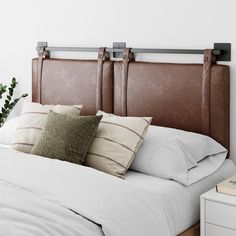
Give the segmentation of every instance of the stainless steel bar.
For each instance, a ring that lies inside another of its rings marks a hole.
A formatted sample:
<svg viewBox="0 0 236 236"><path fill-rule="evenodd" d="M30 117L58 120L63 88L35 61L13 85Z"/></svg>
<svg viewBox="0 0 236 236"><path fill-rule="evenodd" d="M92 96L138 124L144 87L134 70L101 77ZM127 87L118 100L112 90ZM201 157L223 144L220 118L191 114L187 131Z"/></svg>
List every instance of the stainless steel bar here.
<svg viewBox="0 0 236 236"><path fill-rule="evenodd" d="M131 52L136 53L151 53L170 54L204 54L204 50L200 49L155 49L137 48L133 48L132 47ZM97 47L45 47L45 50L48 51L65 51L84 52L98 52L99 48ZM106 52L112 53L115 52L123 52L123 49L113 48L106 48ZM223 51L216 49L214 50L213 51L214 55L221 55Z"/></svg>
<svg viewBox="0 0 236 236"><path fill-rule="evenodd" d="M146 48L135 49L135 48L131 50L133 51L131 52L136 53L158 53L163 54L161 53L166 54L203 54L204 52L204 50L190 49L144 49Z"/></svg>
<svg viewBox="0 0 236 236"><path fill-rule="evenodd" d="M45 50L48 51L72 51L77 52L75 51L80 52L98 52L99 48L93 47L45 47Z"/></svg>

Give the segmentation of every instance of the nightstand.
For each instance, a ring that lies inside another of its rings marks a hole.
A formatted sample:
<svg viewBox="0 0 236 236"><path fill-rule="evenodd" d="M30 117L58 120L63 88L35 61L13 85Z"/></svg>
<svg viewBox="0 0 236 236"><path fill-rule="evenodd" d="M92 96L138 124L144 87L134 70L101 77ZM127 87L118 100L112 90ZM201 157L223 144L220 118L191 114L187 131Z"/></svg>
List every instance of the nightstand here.
<svg viewBox="0 0 236 236"><path fill-rule="evenodd" d="M232 196L216 192L217 190L213 189L201 195L201 236L236 236L236 196Z"/></svg>

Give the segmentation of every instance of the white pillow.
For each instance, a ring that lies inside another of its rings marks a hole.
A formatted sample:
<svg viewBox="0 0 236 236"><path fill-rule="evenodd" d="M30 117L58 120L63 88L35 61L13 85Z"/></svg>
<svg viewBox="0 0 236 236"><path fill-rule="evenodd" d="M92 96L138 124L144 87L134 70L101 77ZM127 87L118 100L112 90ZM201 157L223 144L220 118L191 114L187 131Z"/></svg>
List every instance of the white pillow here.
<svg viewBox="0 0 236 236"><path fill-rule="evenodd" d="M21 98L13 108L9 115L8 116L6 121L8 121L17 116L20 116L22 111L22 109L24 105L24 103L29 102L28 98L22 98L22 100Z"/></svg>
<svg viewBox="0 0 236 236"><path fill-rule="evenodd" d="M0 144L9 145L13 142L14 138L15 137L18 124L20 118L21 117L17 116L13 118L5 122L5 123L0 129Z"/></svg>
<svg viewBox="0 0 236 236"><path fill-rule="evenodd" d="M21 99L14 107L8 116L4 124L0 129L0 144L9 145L13 142L14 138L15 137L18 124L20 117L21 112L24 102L28 100L24 98L25 99Z"/></svg>
<svg viewBox="0 0 236 236"><path fill-rule="evenodd" d="M208 136L176 129L157 126L150 126L144 141L131 166L131 169L147 174L168 179L173 179L185 185L188 185L208 175L217 169L223 162L227 155L227 151L224 147ZM196 174L200 168L202 171L202 163L209 163L209 159L212 164L207 168L203 168L202 173ZM202 160L208 156L208 161ZM193 172L195 177L191 177Z"/></svg>

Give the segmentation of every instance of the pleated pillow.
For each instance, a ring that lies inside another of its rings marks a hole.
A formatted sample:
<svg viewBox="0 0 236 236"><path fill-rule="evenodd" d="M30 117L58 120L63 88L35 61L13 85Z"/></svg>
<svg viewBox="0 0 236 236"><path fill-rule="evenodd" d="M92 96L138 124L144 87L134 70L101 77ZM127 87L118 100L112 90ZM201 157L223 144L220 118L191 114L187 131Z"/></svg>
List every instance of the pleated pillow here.
<svg viewBox="0 0 236 236"><path fill-rule="evenodd" d="M37 103L29 102L25 102L22 109L21 115L18 121L18 124L15 136L11 145L12 148L26 153L30 153L32 149L36 142L39 138L46 122L47 116L50 110L57 113L78 116L80 115L80 110L82 109L82 105L74 105L70 106L64 105L44 105Z"/></svg>
<svg viewBox="0 0 236 236"><path fill-rule="evenodd" d="M117 116L100 111L98 110L97 115L104 115L100 123L95 137L88 151L85 162L86 165L107 173L120 177L124 175L130 166L144 138L152 119L153 118L147 117L125 117Z"/></svg>

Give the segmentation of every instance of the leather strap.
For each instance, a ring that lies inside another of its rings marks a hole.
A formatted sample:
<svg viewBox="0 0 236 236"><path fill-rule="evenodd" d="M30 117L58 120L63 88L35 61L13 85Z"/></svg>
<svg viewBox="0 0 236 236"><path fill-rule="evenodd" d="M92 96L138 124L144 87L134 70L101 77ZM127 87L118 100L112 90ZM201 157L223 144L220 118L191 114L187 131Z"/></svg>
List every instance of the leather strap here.
<svg viewBox="0 0 236 236"><path fill-rule="evenodd" d="M127 91L128 75L128 71L129 61L135 60L134 59L134 54L132 53L130 48L125 48L123 54L122 66L121 85L121 114L122 116L126 116L127 114Z"/></svg>
<svg viewBox="0 0 236 236"><path fill-rule="evenodd" d="M98 55L97 72L97 79L96 84L97 82L96 89L96 109L98 110L102 110L103 108L102 103L102 99L103 95L102 92L103 84L102 86L103 74L103 64L105 60L109 57L107 53L106 52L106 48L102 47L104 48L99 48Z"/></svg>
<svg viewBox="0 0 236 236"><path fill-rule="evenodd" d="M207 135L210 135L210 114L211 116L210 107L210 99L211 93L210 95L211 87L211 70L212 64L215 64L216 60L215 56L213 54L213 50L211 49L205 49L204 54L203 74L202 91L202 132Z"/></svg>
<svg viewBox="0 0 236 236"><path fill-rule="evenodd" d="M37 49L38 55L37 72L37 97L36 95L37 101L35 102L41 103L42 101L41 87L42 83L42 76L43 66L43 62L44 58L50 58L50 55L48 51L46 51L44 46L42 47L38 47Z"/></svg>
<svg viewBox="0 0 236 236"><path fill-rule="evenodd" d="M41 92L42 76L42 69L43 65L44 53L44 47L40 47L38 51L38 57L37 74L37 102L40 103L41 103Z"/></svg>

